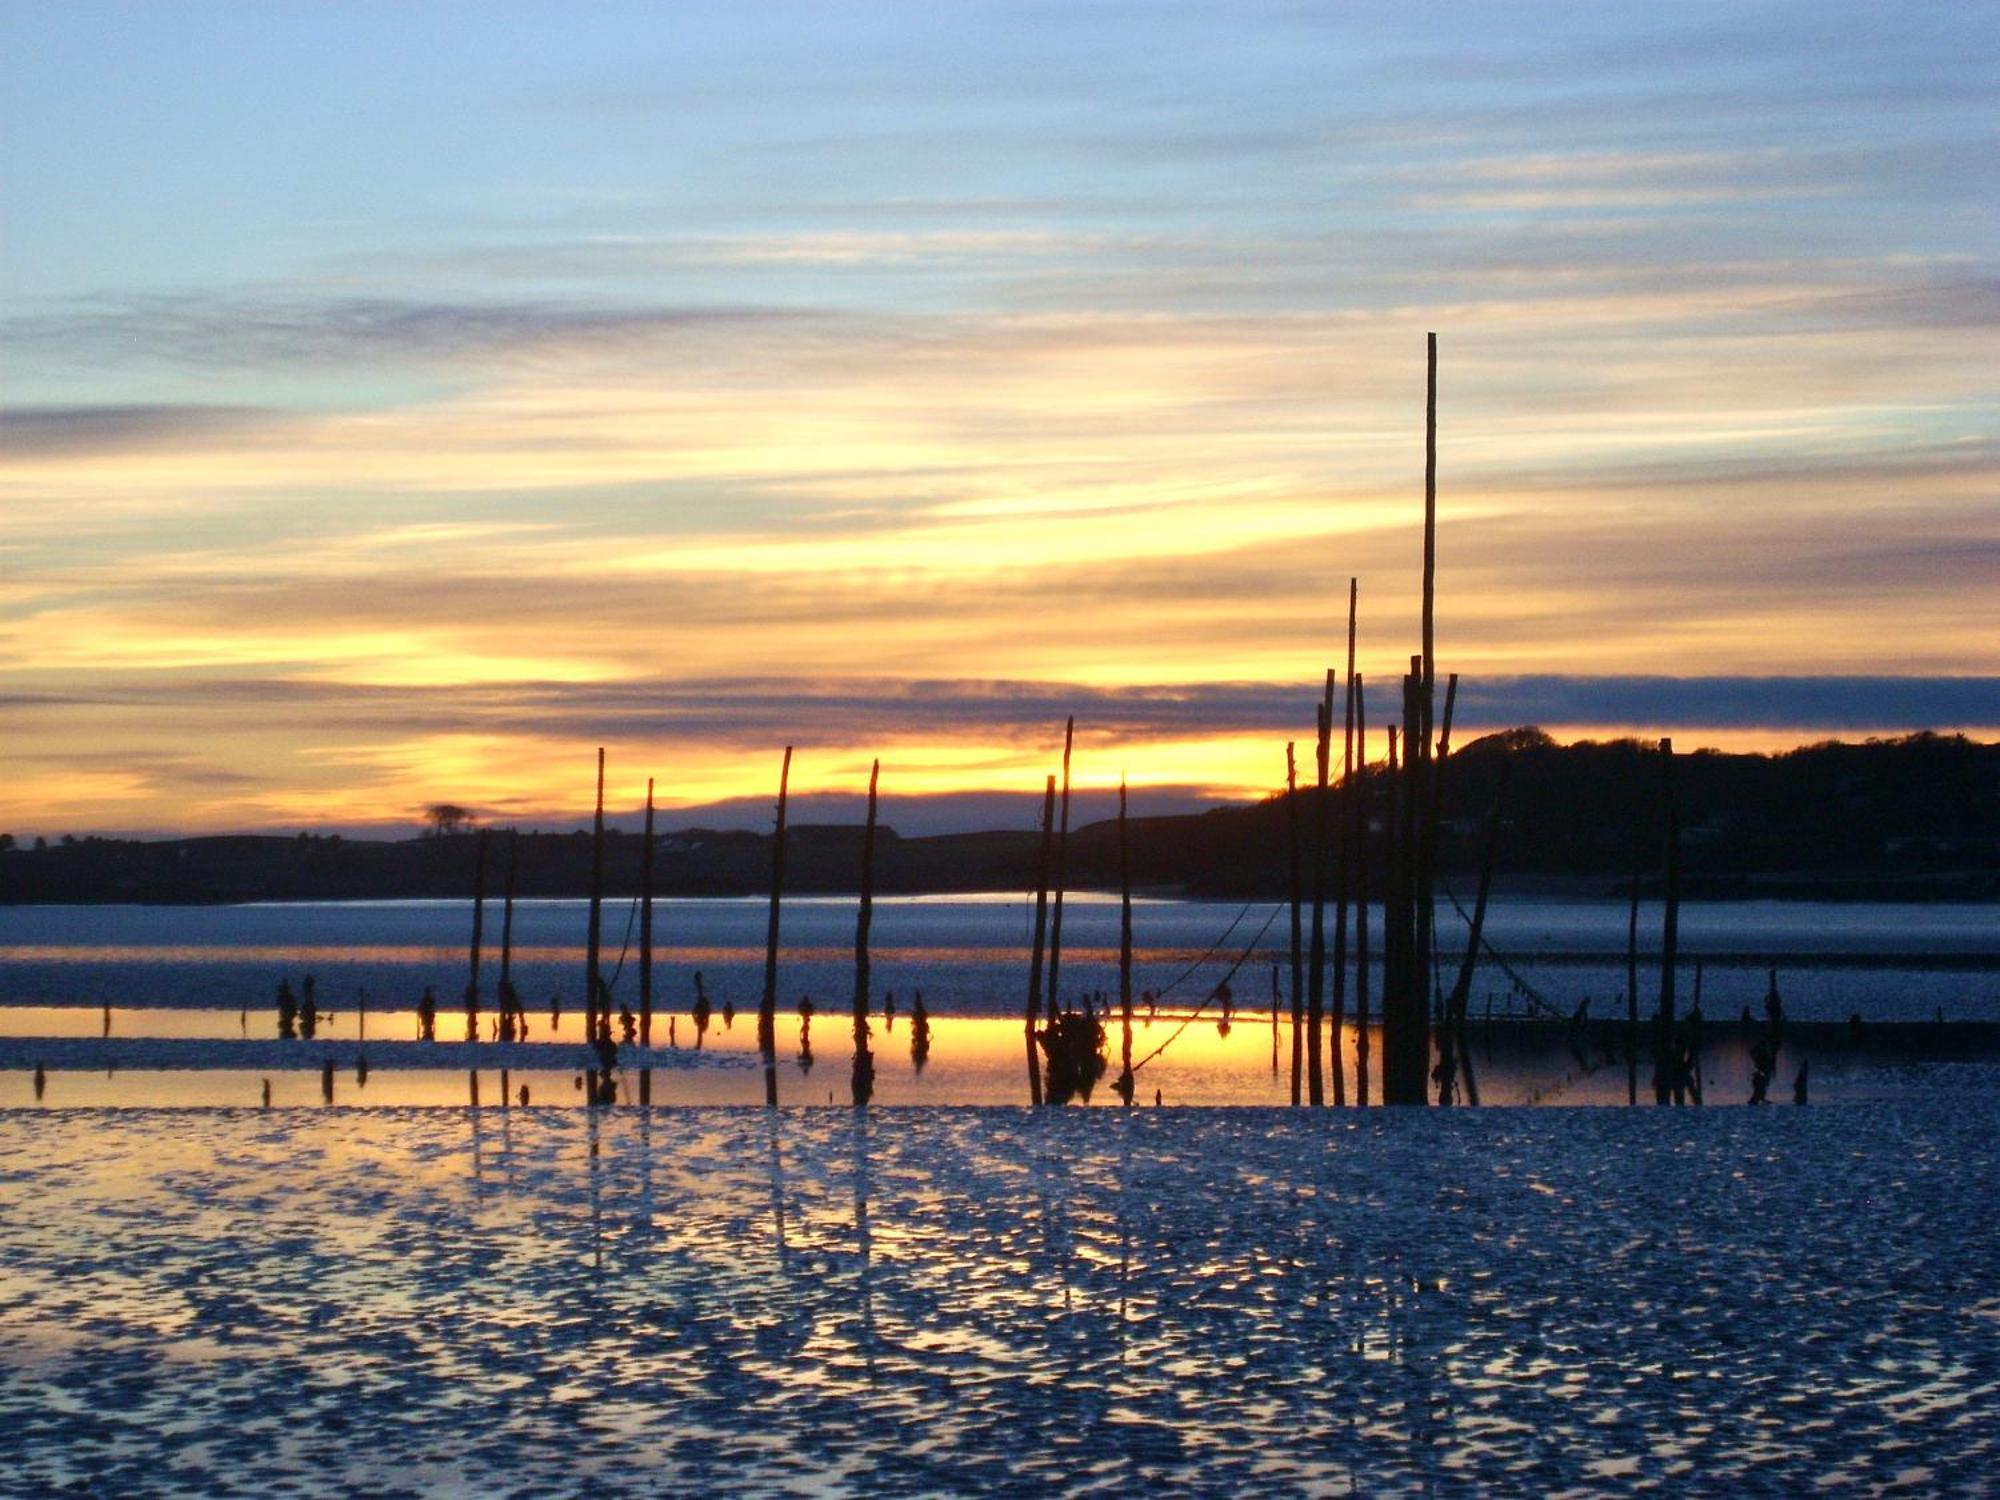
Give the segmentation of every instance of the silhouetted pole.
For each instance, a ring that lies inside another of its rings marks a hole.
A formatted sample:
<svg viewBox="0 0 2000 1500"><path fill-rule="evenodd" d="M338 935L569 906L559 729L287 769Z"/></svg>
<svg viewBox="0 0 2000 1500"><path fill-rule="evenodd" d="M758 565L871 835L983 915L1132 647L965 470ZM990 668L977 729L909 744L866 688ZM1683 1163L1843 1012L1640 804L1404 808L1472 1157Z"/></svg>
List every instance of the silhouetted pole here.
<svg viewBox="0 0 2000 1500"><path fill-rule="evenodd" d="M642 857L640 935L638 985L640 1004L640 1033L642 1044L650 1048L653 1007L653 949L655 830L654 778L648 777L646 797Z"/></svg>
<svg viewBox="0 0 2000 1500"><path fill-rule="evenodd" d="M480 988L480 976L483 941L483 920L487 843L487 830L481 829L476 837L474 909L469 956L469 979L465 998L469 1035L467 1040L475 1040Z"/></svg>
<svg viewBox="0 0 2000 1500"><path fill-rule="evenodd" d="M1048 884L1055 809L1055 777L1052 773L1047 777L1041 823L1041 834L1035 871L1036 901L1030 976L1025 1019L1025 1045L1031 1104L1038 1107L1043 1103L1041 1072L1035 1032L1041 1019L1043 968L1048 911Z"/></svg>
<svg viewBox="0 0 2000 1500"><path fill-rule="evenodd" d="M1437 335L1432 332L1427 334L1427 369L1424 542L1421 633L1422 637L1422 682L1426 704L1430 702L1434 689L1434 611L1436 543L1437 399ZM1426 733L1430 726L1427 712L1421 730Z"/></svg>
<svg viewBox="0 0 2000 1500"><path fill-rule="evenodd" d="M775 1041L775 1011L777 998L778 968L789 770L794 747L786 746L783 758L772 852L772 879L768 921L764 981L759 1011L758 1038L763 1060L767 1106L776 1107L778 1100Z"/></svg>
<svg viewBox="0 0 2000 1500"><path fill-rule="evenodd" d="M1355 953L1357 1056L1357 1104L1364 1107L1369 1101L1369 1069L1372 1047L1369 1031L1370 1013L1369 931L1370 925L1366 750L1365 688L1363 675L1356 672L1350 680L1356 731L1356 768L1360 779L1349 808L1351 840L1355 851L1356 882L1355 899Z"/></svg>
<svg viewBox="0 0 2000 1500"><path fill-rule="evenodd" d="M1062 780L1059 828L1056 849L1056 868L1050 933L1048 983L1045 999L1051 1021L1059 1014L1061 1007L1059 988L1064 899L1067 868L1067 841L1069 826L1071 782L1071 756L1073 743L1074 715L1067 718L1062 763Z"/></svg>
<svg viewBox="0 0 2000 1500"><path fill-rule="evenodd" d="M1637 947L1640 898L1640 875L1635 867L1631 881L1626 962L1627 992L1627 1015L1626 1058L1628 1066L1628 1104L1637 1105L1639 1007Z"/></svg>
<svg viewBox="0 0 2000 1500"><path fill-rule="evenodd" d="M1660 1030L1665 1052L1673 1051L1672 1035L1676 1020L1676 971L1678 940L1680 853L1679 822L1673 780L1673 746L1670 737L1660 740L1663 807L1665 826L1665 888L1660 1007ZM1684 1090L1677 1061L1664 1058L1657 1089L1663 1104L1670 1093L1673 1103L1684 1103Z"/></svg>
<svg viewBox="0 0 2000 1500"><path fill-rule="evenodd" d="M1307 1042L1308 1102L1314 1108L1325 1104L1322 1048L1326 964L1325 913L1328 864L1328 797L1331 738L1331 710L1335 674L1330 668L1326 675L1324 697L1316 712L1317 733L1316 746L1317 791L1308 987Z"/></svg>
<svg viewBox="0 0 2000 1500"><path fill-rule="evenodd" d="M511 962L518 855L518 832L510 829L508 835L508 855L504 888L502 946L500 965L499 986L504 1005L511 996Z"/></svg>
<svg viewBox="0 0 2000 1500"><path fill-rule="evenodd" d="M1344 1035L1347 1015L1347 986L1348 928L1353 862L1346 811L1354 796L1354 712L1353 693L1358 603L1358 580L1350 578L1346 667L1347 685L1343 700L1343 745L1339 803L1343 815L1335 889L1336 913L1332 961L1331 1010L1331 1068L1334 1104L1341 1107L1346 1104Z"/></svg>
<svg viewBox="0 0 2000 1500"><path fill-rule="evenodd" d="M1120 973L1120 997L1122 1021L1122 1071L1119 1090L1128 1108L1133 1103L1135 1087L1132 1059L1133 1040L1132 975L1133 940L1126 781L1122 772L1119 794L1118 840L1121 904Z"/></svg>
<svg viewBox="0 0 2000 1500"><path fill-rule="evenodd" d="M1448 1010L1454 1047L1464 1079L1466 1101L1474 1106L1480 1102L1476 1080L1466 1036L1466 1011L1480 947L1503 820L1511 763L1503 758L1501 762L1501 780L1488 816L1476 897L1465 954L1450 999Z"/></svg>
<svg viewBox="0 0 2000 1500"><path fill-rule="evenodd" d="M598 1037L598 998L600 977L603 876L605 750L600 746L597 753L597 773L588 915L586 966L586 1042L594 1044Z"/></svg>
<svg viewBox="0 0 2000 1500"><path fill-rule="evenodd" d="M1288 742L1286 748L1287 774L1287 796L1286 800L1289 848L1291 1019L1290 1101L1293 1107L1300 1106L1302 1097L1304 974L1302 924L1301 855L1298 819L1295 742Z"/></svg>
<svg viewBox="0 0 2000 1500"><path fill-rule="evenodd" d="M851 1097L855 1106L866 1106L872 1097L874 1071L870 1046L868 1015L871 967L870 942L878 800L879 758L872 763L868 794L855 943L855 973L852 1006L854 1054Z"/></svg>

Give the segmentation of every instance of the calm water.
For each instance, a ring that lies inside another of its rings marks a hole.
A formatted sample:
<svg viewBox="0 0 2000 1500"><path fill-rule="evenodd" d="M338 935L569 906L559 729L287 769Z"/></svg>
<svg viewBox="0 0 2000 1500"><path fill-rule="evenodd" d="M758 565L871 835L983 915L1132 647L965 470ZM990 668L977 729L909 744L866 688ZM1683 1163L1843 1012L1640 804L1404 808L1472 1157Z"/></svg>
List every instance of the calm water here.
<svg viewBox="0 0 2000 1500"><path fill-rule="evenodd" d="M278 979L315 975L322 1005L342 1015L367 1004L380 1011L410 1009L426 984L451 1011L466 985L471 903L399 902L202 907L0 907L0 1004L268 1010ZM1706 1012L1724 1018L1763 998L1767 964L1778 964L1789 1012L1802 1018L1931 1019L2000 1019L2000 910L1990 905L1687 903L1680 918L1684 998L1701 961ZM1009 1016L1024 1004L1032 908L1018 897L884 898L874 917L874 991L894 990L905 1007L919 988L934 1014ZM1489 915L1488 938L1509 966L1483 965L1474 988L1474 1007L1520 1005L1515 978L1565 1013L1586 997L1600 1015L1620 1004L1627 909L1617 902L1498 901ZM1194 1005L1227 976L1241 1007L1269 1005L1273 966L1288 967L1289 916L1267 904L1145 900L1135 907L1136 989L1162 991L1169 1005ZM661 1009L687 1010L699 969L715 1002L754 1010L761 987L766 906L755 900L663 901L656 920L656 991ZM803 897L785 905L781 1005L788 1010L809 993L823 1011L847 1005L852 990L853 900ZM552 996L574 1011L581 997L587 905L579 901L529 901L516 908L515 981L530 1009L546 1014ZM1118 906L1100 896L1072 897L1065 912L1064 992L1117 991ZM606 905L604 962L618 1001L636 1004L636 936L629 903ZM497 973L500 910L488 906L485 986L490 996ZM1465 926L1445 903L1440 910L1440 953L1461 952ZM1642 909L1641 952L1657 947L1660 909ZM1642 958L1642 997L1651 1002L1658 964Z"/></svg>

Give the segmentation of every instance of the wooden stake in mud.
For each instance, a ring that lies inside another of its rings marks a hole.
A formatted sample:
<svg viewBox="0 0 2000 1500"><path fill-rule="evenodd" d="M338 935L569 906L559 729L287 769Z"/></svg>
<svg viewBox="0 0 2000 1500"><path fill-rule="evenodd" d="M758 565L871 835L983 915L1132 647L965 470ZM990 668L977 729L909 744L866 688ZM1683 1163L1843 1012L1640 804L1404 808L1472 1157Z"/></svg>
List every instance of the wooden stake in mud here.
<svg viewBox="0 0 2000 1500"><path fill-rule="evenodd" d="M878 809L877 793L880 763L876 758L871 767L863 848L855 947L855 973L852 1006L854 1056L851 1087L852 1103L858 1107L867 1105L872 1097L874 1069L870 1046L868 1013L871 977L870 933L872 921L874 863Z"/></svg>
<svg viewBox="0 0 2000 1500"><path fill-rule="evenodd" d="M1133 1038L1132 972L1133 950L1132 907L1127 822L1127 794L1125 777L1122 772L1119 793L1118 844L1121 897L1120 996L1122 1023L1122 1072L1118 1089L1127 1107L1133 1104L1136 1084L1132 1060Z"/></svg>
<svg viewBox="0 0 2000 1500"><path fill-rule="evenodd" d="M1331 712L1335 674L1330 668L1326 675L1324 697L1316 712L1317 732L1316 749L1317 789L1311 931L1310 935L1307 1026L1308 1102L1314 1108L1324 1106L1323 1041L1326 951L1325 914L1328 865L1328 815L1331 739Z"/></svg>
<svg viewBox="0 0 2000 1500"><path fill-rule="evenodd" d="M1356 672L1350 680L1356 732L1356 766L1361 779L1349 806L1350 840L1355 852L1356 881L1355 892L1356 1068L1356 1102L1361 1107L1369 1103L1369 1069L1372 1047L1370 1032L1370 873L1368 853L1367 777L1365 691L1364 677Z"/></svg>
<svg viewBox="0 0 2000 1500"><path fill-rule="evenodd" d="M1626 1056L1628 1076L1628 1104L1637 1105L1639 1008L1637 947L1640 898L1640 876L1635 866L1631 880L1626 967L1627 1028L1626 1033Z"/></svg>
<svg viewBox="0 0 2000 1500"><path fill-rule="evenodd" d="M642 1045L650 1048L653 1010L653 949L655 829L654 778L648 777L646 796L642 856L642 880L638 985L640 1004L640 1034Z"/></svg>
<svg viewBox="0 0 2000 1500"><path fill-rule="evenodd" d="M1436 545L1437 403L1437 335L1431 331L1427 336L1427 370L1424 528L1421 632L1422 636L1422 682L1427 705L1434 690L1434 612ZM1425 737L1430 726L1427 712L1418 738Z"/></svg>
<svg viewBox="0 0 2000 1500"><path fill-rule="evenodd" d="M1035 871L1036 901L1030 976L1025 1019L1025 1046L1031 1105L1038 1107L1044 1102L1036 1036L1042 1013L1042 983L1048 911L1048 885L1055 807L1055 777L1052 773L1047 777L1041 823L1041 835Z"/></svg>
<svg viewBox="0 0 2000 1500"><path fill-rule="evenodd" d="M760 1001L758 1024L758 1040L763 1062L767 1106L776 1107L778 1100L775 1040L775 1013L777 998L779 942L785 847L789 770L794 747L787 746L784 751L772 849L772 876L763 989Z"/></svg>
<svg viewBox="0 0 2000 1500"><path fill-rule="evenodd" d="M498 992L503 1011L503 1033L511 1032L512 1027L508 1017L519 1009L518 1000L511 982L511 967L514 916L518 863L518 831L509 829L507 845L507 862L504 887L502 939Z"/></svg>
<svg viewBox="0 0 2000 1500"><path fill-rule="evenodd" d="M1466 1013L1483 932L1504 812L1511 763L1503 758L1501 765L1501 781L1489 812L1474 910L1472 915L1466 951L1449 1001L1448 1014L1456 1060L1462 1071L1467 1104L1476 1105L1480 1102L1475 1073L1466 1037Z"/></svg>
<svg viewBox="0 0 2000 1500"><path fill-rule="evenodd" d="M1297 1108L1302 1100L1304 974L1302 926L1301 855L1298 819L1295 742L1288 742L1286 748L1287 772L1287 796L1286 800L1289 846L1291 1025L1290 1103Z"/></svg>
<svg viewBox="0 0 2000 1500"><path fill-rule="evenodd" d="M1344 814L1354 796L1354 678L1359 581L1350 577L1346 668L1348 685L1344 695L1342 764L1339 803L1343 815L1335 890L1336 913L1332 965L1330 1048L1333 1098L1336 1107L1346 1105L1345 1045L1347 986L1348 926L1353 864L1349 820Z"/></svg>
<svg viewBox="0 0 2000 1500"><path fill-rule="evenodd" d="M586 1042L594 1045L599 1035L598 1002L600 976L603 879L605 750L600 746L597 753L597 776L589 895L585 993Z"/></svg>
<svg viewBox="0 0 2000 1500"><path fill-rule="evenodd" d="M474 909L469 956L469 978L465 998L469 1040L475 1040L479 1005L481 960L482 956L487 842L487 830L481 829L476 837Z"/></svg>
<svg viewBox="0 0 2000 1500"><path fill-rule="evenodd" d="M1056 868L1050 933L1048 981L1045 999L1051 1024L1062 1010L1059 987L1064 901L1067 867L1067 843L1070 813L1071 769L1074 723L1074 715L1067 718L1062 763L1062 779L1059 828L1056 847Z"/></svg>
<svg viewBox="0 0 2000 1500"><path fill-rule="evenodd" d="M1665 873L1664 914L1659 1016L1660 1058L1656 1071L1656 1092L1659 1102L1684 1103L1685 1089L1677 1059L1678 1048L1674 1036L1676 1021L1676 979L1679 909L1680 833L1673 779L1674 752L1670 737L1660 740L1663 810L1665 825Z"/></svg>

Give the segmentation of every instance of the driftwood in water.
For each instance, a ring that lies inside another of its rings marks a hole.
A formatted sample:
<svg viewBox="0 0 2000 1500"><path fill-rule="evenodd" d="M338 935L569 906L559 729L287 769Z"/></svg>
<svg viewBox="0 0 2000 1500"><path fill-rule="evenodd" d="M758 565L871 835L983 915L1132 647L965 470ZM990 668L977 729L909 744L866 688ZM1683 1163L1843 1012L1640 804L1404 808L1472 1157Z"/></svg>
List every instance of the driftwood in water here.
<svg viewBox="0 0 2000 1500"><path fill-rule="evenodd" d="M655 828L654 778L648 777L643 830L638 988L640 1003L639 1029L642 1044L650 1048L653 1011L653 951Z"/></svg>
<svg viewBox="0 0 2000 1500"><path fill-rule="evenodd" d="M1326 947L1325 920L1328 866L1328 812L1334 671L1327 670L1323 698L1316 711L1316 771L1315 834L1313 852L1312 912L1308 966L1307 1046L1308 1102L1315 1109L1325 1103L1322 1046L1324 1016Z"/></svg>
<svg viewBox="0 0 2000 1500"><path fill-rule="evenodd" d="M852 1002L853 1052L851 1100L856 1107L868 1105L873 1095L874 1068L870 1043L869 1006L871 966L870 941L878 803L879 758L871 766L863 847L855 947L855 969Z"/></svg>
<svg viewBox="0 0 2000 1500"><path fill-rule="evenodd" d="M1035 874L1036 901L1030 974L1026 1008L1025 1031L1026 1056L1031 1104L1037 1107L1043 1104L1042 1073L1036 1034L1042 1018L1042 987L1048 912L1048 885L1055 805L1055 777L1052 773L1047 777Z"/></svg>
<svg viewBox="0 0 2000 1500"><path fill-rule="evenodd" d="M1350 680L1356 727L1356 763L1360 778L1349 808L1350 840L1354 848L1356 873L1355 952L1357 1105L1368 1105L1370 1088L1369 1069L1373 1047L1370 1032L1370 867L1368 841L1369 821L1367 809L1368 783L1367 778L1365 680L1358 672Z"/></svg>
<svg viewBox="0 0 2000 1500"><path fill-rule="evenodd" d="M781 910L785 849L789 770L794 747L788 746L784 749L772 852L772 871L764 977L758 1020L758 1042L764 1066L766 1105L774 1108L778 1102L775 1033Z"/></svg>
<svg viewBox="0 0 2000 1500"><path fill-rule="evenodd" d="M1055 1021L1062 1009L1059 989L1064 901L1067 873L1067 845L1069 826L1071 782L1071 758L1073 745L1074 715L1067 718L1062 763L1062 779L1059 826L1056 847L1056 867L1051 916L1048 977L1045 1000L1051 1023Z"/></svg>
<svg viewBox="0 0 2000 1500"><path fill-rule="evenodd" d="M599 1039L598 999L600 988L601 928L603 880L605 750L598 747L591 873L589 892L585 996L586 1020L585 1042L593 1044Z"/></svg>
<svg viewBox="0 0 2000 1500"><path fill-rule="evenodd" d="M1296 1108L1302 1103L1304 971L1302 925L1301 857L1298 817L1295 742L1288 742L1286 748L1287 772L1287 812L1289 855L1291 1016L1290 1103Z"/></svg>

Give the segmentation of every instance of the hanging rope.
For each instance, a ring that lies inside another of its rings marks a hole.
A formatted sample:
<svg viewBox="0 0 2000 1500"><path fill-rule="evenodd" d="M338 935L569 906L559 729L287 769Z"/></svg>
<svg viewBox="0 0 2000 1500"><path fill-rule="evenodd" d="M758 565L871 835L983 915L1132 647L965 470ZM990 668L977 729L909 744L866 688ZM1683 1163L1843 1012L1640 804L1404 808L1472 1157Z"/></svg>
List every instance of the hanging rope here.
<svg viewBox="0 0 2000 1500"><path fill-rule="evenodd" d="M1246 904L1234 919L1210 947L1172 980L1154 993L1156 999L1162 998L1189 977L1218 952L1254 906L1254 901Z"/></svg>
<svg viewBox="0 0 2000 1500"><path fill-rule="evenodd" d="M1480 947L1514 984L1518 992L1552 1019L1568 1020L1568 1013L1552 1002L1521 975L1493 946L1483 930L1480 935ZM1470 918L1456 897L1448 887L1441 887L1460 917L1470 929Z"/></svg>
<svg viewBox="0 0 2000 1500"><path fill-rule="evenodd" d="M1132 1068L1134 1077L1145 1066L1163 1053L1203 1012L1216 995L1214 990L1200 1003L1163 1042ZM1271 915L1218 983L1217 990L1228 983L1249 959L1281 912L1288 909L1283 902L1274 906Z"/></svg>
<svg viewBox="0 0 2000 1500"><path fill-rule="evenodd" d="M625 962L639 905L639 898L635 898L628 913L628 921L618 960L611 977L606 983L607 994L614 989L617 984Z"/></svg>

